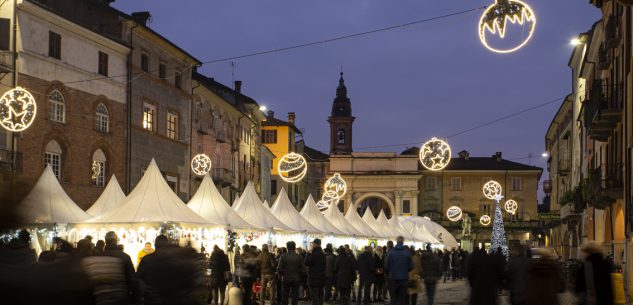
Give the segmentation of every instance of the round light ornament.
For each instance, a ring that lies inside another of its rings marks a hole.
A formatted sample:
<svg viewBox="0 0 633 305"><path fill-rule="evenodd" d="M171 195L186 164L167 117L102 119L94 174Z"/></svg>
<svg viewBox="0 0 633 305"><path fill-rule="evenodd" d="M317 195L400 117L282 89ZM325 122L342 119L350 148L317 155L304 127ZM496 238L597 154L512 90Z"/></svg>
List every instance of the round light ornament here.
<svg viewBox="0 0 633 305"><path fill-rule="evenodd" d="M0 99L0 125L7 130L13 132L19 132L27 129L33 122L36 116L37 110L37 106L34 97L25 89L20 87L16 87L4 93Z"/></svg>
<svg viewBox="0 0 633 305"><path fill-rule="evenodd" d="M419 156L420 161L423 166L427 169L433 171L438 171L443 169L450 163L451 157L451 151L450 147L448 143L442 140L438 139L434 137L430 140L426 142L421 146Z"/></svg>
<svg viewBox="0 0 633 305"><path fill-rule="evenodd" d="M511 199L509 200L507 200L504 206L506 211L511 214L514 215L515 215L518 209L518 203L515 201Z"/></svg>
<svg viewBox="0 0 633 305"><path fill-rule="evenodd" d="M462 217L463 213L460 207L456 206L451 206L447 211L446 215L449 220L454 222L459 221Z"/></svg>
<svg viewBox="0 0 633 305"><path fill-rule="evenodd" d="M336 173L326 181L324 186L324 190L325 192L332 191L336 193L338 197L338 198L342 198L346 193L347 189L347 186L345 181L341 176L339 173Z"/></svg>
<svg viewBox="0 0 633 305"><path fill-rule="evenodd" d="M279 160L278 165L278 173L281 179L289 183L295 183L301 181L305 176L307 172L307 163L304 157L296 153L292 152L285 155Z"/></svg>
<svg viewBox="0 0 633 305"><path fill-rule="evenodd" d="M485 10L480 19L478 31L480 40L485 47L491 51L498 53L511 53L517 51L528 43L531 39L534 33L536 25L536 18L534 12L526 3L519 0L495 0L495 3L491 5ZM492 35L499 41L507 42L506 32L509 29L514 32L522 32L521 36L514 41L509 42L510 46L500 47L502 46L494 46L490 39Z"/></svg>
<svg viewBox="0 0 633 305"><path fill-rule="evenodd" d="M191 167L193 172L197 175L202 176L206 174L211 170L212 164L210 157L205 154L198 154L192 159L191 163Z"/></svg>
<svg viewBox="0 0 633 305"><path fill-rule="evenodd" d="M497 182L492 180L487 182L486 182L483 187L483 193L485 197L489 199L494 200L500 196L502 192L502 189L501 185Z"/></svg>
<svg viewBox="0 0 633 305"><path fill-rule="evenodd" d="M329 204L327 202L320 200L322 201L317 202L316 205L317 209L322 213L329 208Z"/></svg>
<svg viewBox="0 0 633 305"><path fill-rule="evenodd" d="M480 217L480 223L485 226L486 226L490 225L491 221L491 217L488 215L484 215Z"/></svg>
<svg viewBox="0 0 633 305"><path fill-rule="evenodd" d="M323 195L321 201L329 205L335 205L340 201L340 197L338 195L335 191L329 190L330 191L326 191Z"/></svg>

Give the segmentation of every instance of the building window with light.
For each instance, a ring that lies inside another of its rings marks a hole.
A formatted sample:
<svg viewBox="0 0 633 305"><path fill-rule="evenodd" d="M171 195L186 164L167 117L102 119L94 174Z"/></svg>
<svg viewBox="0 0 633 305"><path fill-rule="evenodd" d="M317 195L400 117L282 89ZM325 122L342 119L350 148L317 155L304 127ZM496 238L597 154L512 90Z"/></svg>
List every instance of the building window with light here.
<svg viewBox="0 0 633 305"><path fill-rule="evenodd" d="M462 178L460 177L451 177L451 188L450 186L451 191L461 191L462 189Z"/></svg>
<svg viewBox="0 0 633 305"><path fill-rule="evenodd" d="M522 191L522 181L521 177L512 177L512 191Z"/></svg>
<svg viewBox="0 0 633 305"><path fill-rule="evenodd" d="M97 107L95 112L96 118L96 130L100 132L107 133L109 130L109 115L107 107L102 103L100 103Z"/></svg>
<svg viewBox="0 0 633 305"><path fill-rule="evenodd" d="M489 204L481 204L480 207L480 215L486 215L491 216L491 205Z"/></svg>
<svg viewBox="0 0 633 305"><path fill-rule="evenodd" d="M49 116L49 120L64 123L65 121L65 100L61 92L57 90L53 90L48 96Z"/></svg>
<svg viewBox="0 0 633 305"><path fill-rule="evenodd" d="M106 157L104 153L101 149L97 149L93 154L91 168L91 178L93 186L101 186L99 187L105 186L106 168Z"/></svg>
<svg viewBox="0 0 633 305"><path fill-rule="evenodd" d="M154 131L155 123L156 110L156 106L153 105L146 102L143 105L143 129L150 131Z"/></svg>
<svg viewBox="0 0 633 305"><path fill-rule="evenodd" d="M167 113L167 137L171 139L176 140L178 139L178 114L171 111Z"/></svg>
<svg viewBox="0 0 633 305"><path fill-rule="evenodd" d="M51 140L46 146L44 156L44 162L50 165L53 172L59 181L61 180L62 158L62 151L61 147L57 141Z"/></svg>

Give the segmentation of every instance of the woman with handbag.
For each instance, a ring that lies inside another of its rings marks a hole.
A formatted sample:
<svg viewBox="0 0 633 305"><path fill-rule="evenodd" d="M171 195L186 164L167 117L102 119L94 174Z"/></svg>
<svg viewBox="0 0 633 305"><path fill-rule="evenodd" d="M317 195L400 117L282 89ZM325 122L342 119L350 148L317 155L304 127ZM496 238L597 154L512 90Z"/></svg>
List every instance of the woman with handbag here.
<svg viewBox="0 0 633 305"><path fill-rule="evenodd" d="M209 260L209 268L211 271L209 284L212 300L211 305L224 305L225 293L227 283L231 280L230 267L228 257L217 245L215 245Z"/></svg>

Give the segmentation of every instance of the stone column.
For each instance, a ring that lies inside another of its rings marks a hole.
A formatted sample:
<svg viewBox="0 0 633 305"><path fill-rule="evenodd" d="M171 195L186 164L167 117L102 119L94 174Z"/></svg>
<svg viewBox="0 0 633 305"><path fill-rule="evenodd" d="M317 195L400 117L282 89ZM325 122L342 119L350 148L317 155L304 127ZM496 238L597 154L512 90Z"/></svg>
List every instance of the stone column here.
<svg viewBox="0 0 633 305"><path fill-rule="evenodd" d="M402 215L402 192L400 191L394 191L394 195L395 199L393 203L396 210L394 215L398 216Z"/></svg>

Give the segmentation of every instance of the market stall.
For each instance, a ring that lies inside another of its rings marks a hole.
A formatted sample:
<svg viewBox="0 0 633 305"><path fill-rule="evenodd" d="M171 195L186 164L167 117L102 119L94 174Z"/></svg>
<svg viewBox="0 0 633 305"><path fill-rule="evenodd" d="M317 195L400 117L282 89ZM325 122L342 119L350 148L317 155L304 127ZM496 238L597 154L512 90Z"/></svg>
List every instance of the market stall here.
<svg viewBox="0 0 633 305"><path fill-rule="evenodd" d="M100 196L86 212L88 214L93 217L96 217L104 214L109 211L113 210L120 206L120 205L126 197L119 184L115 176L113 174L109 181L104 190Z"/></svg>
<svg viewBox="0 0 633 305"><path fill-rule="evenodd" d="M330 243L334 245L337 237L340 238L350 234L344 232L340 230L329 221L326 218L317 207L313 197L309 195L304 206L300 212L301 216L305 218L308 222L320 231L324 232L323 241L325 244Z"/></svg>
<svg viewBox="0 0 633 305"><path fill-rule="evenodd" d="M289 241L295 241L302 240L301 244L297 243L297 246L307 249L308 247L308 241L315 238L323 238L323 232L310 224L297 210L288 197L285 188L282 188L277 197L273 205L270 209L270 213L295 232L279 232L276 237L277 245L284 245Z"/></svg>

